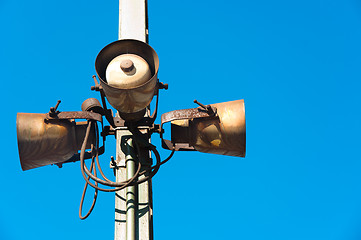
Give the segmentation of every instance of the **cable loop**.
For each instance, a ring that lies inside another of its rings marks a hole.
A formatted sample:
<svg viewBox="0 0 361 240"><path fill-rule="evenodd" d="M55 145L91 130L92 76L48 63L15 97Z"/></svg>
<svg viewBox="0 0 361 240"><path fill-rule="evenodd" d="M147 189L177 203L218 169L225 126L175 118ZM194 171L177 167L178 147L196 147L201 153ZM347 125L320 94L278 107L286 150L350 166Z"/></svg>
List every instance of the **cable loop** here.
<svg viewBox="0 0 361 240"><path fill-rule="evenodd" d="M84 187L79 210L79 215L80 219L86 219L92 211L95 205L98 193L98 191L111 192L118 191L127 187L137 185L147 181L153 177L158 171L161 165L165 163L173 156L175 149L173 148L172 152L166 159L162 161L159 153L154 145L150 143L145 139L137 128L130 126L129 129L132 132L134 141L138 155L138 159L140 159L139 155L142 153L141 149L145 148L152 151L156 159L156 164L142 171L142 164L138 160L138 167L134 176L126 181L116 182L109 180L102 171L99 161L99 129L97 124L95 122L95 137L94 141L91 145L92 162L89 170L85 164L85 153L93 123L96 121L88 120L88 123L85 136L80 151L80 162L82 175L86 183ZM90 209L85 216L82 216L82 209L85 195L88 185L94 188L95 190L93 201ZM98 178L96 168L97 166L101 175L104 179ZM100 184L114 188L102 188L97 185ZM138 178L143 175L148 175L139 179ZM94 184L89 180L91 179L95 182Z"/></svg>

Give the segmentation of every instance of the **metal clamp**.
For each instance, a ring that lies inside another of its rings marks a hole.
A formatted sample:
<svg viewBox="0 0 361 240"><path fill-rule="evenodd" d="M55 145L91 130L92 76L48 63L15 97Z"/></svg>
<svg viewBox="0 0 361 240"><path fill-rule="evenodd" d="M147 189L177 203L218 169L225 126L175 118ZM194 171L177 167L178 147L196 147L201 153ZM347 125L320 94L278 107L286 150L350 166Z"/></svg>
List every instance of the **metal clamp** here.
<svg viewBox="0 0 361 240"><path fill-rule="evenodd" d="M69 112L57 112L56 114L48 113L47 112L45 120L50 120L69 119L80 119L95 120L101 122L102 122L102 115L94 112L82 111L71 111Z"/></svg>
<svg viewBox="0 0 361 240"><path fill-rule="evenodd" d="M170 122L174 120L195 119L204 118L217 117L217 110L215 107L208 105L206 106L202 104L195 100L194 102L201 106L197 108L178 110L177 110L165 113L161 115L160 136L160 137L162 141L162 147L169 150L182 151L195 151L194 147L190 146L188 145L190 144L182 143L173 143L169 140L164 139L163 136L164 131L163 126L164 123Z"/></svg>

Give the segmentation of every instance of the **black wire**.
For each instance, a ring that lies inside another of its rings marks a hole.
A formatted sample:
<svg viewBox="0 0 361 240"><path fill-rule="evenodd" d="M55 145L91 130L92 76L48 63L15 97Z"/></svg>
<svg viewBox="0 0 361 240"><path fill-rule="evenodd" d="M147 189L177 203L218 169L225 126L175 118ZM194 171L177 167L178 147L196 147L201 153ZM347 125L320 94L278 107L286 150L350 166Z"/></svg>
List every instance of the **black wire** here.
<svg viewBox="0 0 361 240"><path fill-rule="evenodd" d="M131 127L129 128L133 134L136 146L139 154L142 152L140 150L142 145L147 148L153 152L156 158L156 165L148 169L144 170L140 172L141 168L141 164L139 160L137 172L135 174L132 178L122 182L113 182L106 178L102 171L99 162L98 153L96 150L96 162L99 170L101 174L105 180L99 178L93 175L86 166L84 160L84 154L86 149L86 145L89 137L92 121L89 120L86 133L82 146L80 156L82 174L86 182L91 186L98 190L108 192L112 192L120 190L125 188L125 187L137 185L149 180L157 173L161 165L165 163L172 157L174 153L174 149L167 159L161 161L160 155L155 146L144 140L138 129L135 129ZM116 188L110 189L101 188L97 186L98 183L107 186ZM135 179L144 174L148 173L149 171L149 175L140 179L136 182ZM90 182L89 179L90 178L95 181L97 184L95 185ZM97 139L97 148L98 146L99 139Z"/></svg>
<svg viewBox="0 0 361 240"><path fill-rule="evenodd" d="M112 192L120 190L126 187L134 180L137 175L134 176L129 182L125 181L124 183L125 184L120 187L112 189L106 189L98 187L97 184L95 185L90 182L88 178L89 177L93 179L96 183L100 183L96 180L99 180L104 181L100 179L91 174L85 165L84 158L86 147L90 133L90 132L92 121L89 121L88 124L86 131L86 132L83 143L81 149L80 155L81 169L83 177L88 184L94 188L101 191L108 192ZM140 170L140 165L138 168L139 172ZM87 174L87 175L85 174L86 172Z"/></svg>
<svg viewBox="0 0 361 240"><path fill-rule="evenodd" d="M138 169L134 176L130 179L126 181L120 182L116 182L108 181L95 177L87 168L84 163L84 159L82 159L82 152L85 151L86 144L84 144L84 140L83 144L80 157L81 157L81 166L82 172L85 171L86 175L87 175L93 180L97 182L106 186L115 187L120 187L116 189L106 189L106 191L117 191L126 187L136 185L144 182L148 180L156 174L159 169L160 165L160 156L154 145L147 143L147 144L154 153L156 157L157 161L157 163L150 175L141 179L137 181L133 181L138 177L139 177L139 173L141 168L141 164L139 161L138 165ZM140 149L138 142L139 141L143 141L144 144L144 140L143 138L139 138L139 134L135 133L135 142L138 147L138 153ZM104 189L97 187L93 185L88 181L87 181L90 185L98 189L99 190L104 191ZM88 132L87 132L85 141L86 140L87 141L89 136ZM89 129L89 133L90 131L89 125L92 125L90 121L87 130ZM85 174L82 175L85 176Z"/></svg>

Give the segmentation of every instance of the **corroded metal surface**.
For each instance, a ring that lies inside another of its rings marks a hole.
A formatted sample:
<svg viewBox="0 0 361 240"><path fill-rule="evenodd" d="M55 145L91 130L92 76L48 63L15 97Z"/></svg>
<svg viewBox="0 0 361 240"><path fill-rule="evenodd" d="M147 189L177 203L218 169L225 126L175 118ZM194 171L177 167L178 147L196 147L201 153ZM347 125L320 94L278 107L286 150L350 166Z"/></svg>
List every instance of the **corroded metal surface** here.
<svg viewBox="0 0 361 240"><path fill-rule="evenodd" d="M138 113L148 106L152 99L155 93L157 81L157 76L159 65L159 60L156 53L148 44L135 40L119 40L108 45L101 50L96 59L95 66L97 74L100 80L100 83L109 102L114 108L123 113ZM108 85L106 77L106 69L108 65L113 59L122 54L134 54L139 56L146 60L150 67L152 77L145 83L139 86L135 85L134 86L130 85L123 89L118 88ZM141 114L139 116L143 117Z"/></svg>
<svg viewBox="0 0 361 240"><path fill-rule="evenodd" d="M182 126L176 127L176 124L172 124L172 142L163 138L162 130L161 133L162 143L162 147L170 150L174 148L177 151L195 151L194 147L189 145L188 137L186 140L180 140L180 138L185 137L182 135L188 135L189 130L188 125L188 119L199 118L210 118L209 114L202 108L194 108L190 109L176 110L162 114L161 119L161 129L163 129L163 124L169 122L177 121L179 123L183 123L188 126Z"/></svg>
<svg viewBox="0 0 361 240"><path fill-rule="evenodd" d="M95 98L88 98L82 103L81 107L82 111L90 112L92 111L99 114L104 115L104 110L101 105L99 101Z"/></svg>
<svg viewBox="0 0 361 240"><path fill-rule="evenodd" d="M47 118L47 114L25 113L17 113L17 133L19 154L21 163L22 169L26 170L52 164L61 163L66 161L72 157L79 150L85 134L85 123L75 123L74 121L66 120L57 120L45 121Z"/></svg>
<svg viewBox="0 0 361 240"><path fill-rule="evenodd" d="M244 100L235 101L213 104L209 105L216 110L216 114L212 116L198 108L179 110L170 112L162 115L162 125L166 122L171 121L171 127L172 143L176 150L180 151L185 150L190 150L194 149L201 152L211 153L225 155L243 157L245 156L246 142L246 133L245 116ZM163 140L163 147L171 149L170 141Z"/></svg>
<svg viewBox="0 0 361 240"><path fill-rule="evenodd" d="M189 109L177 110L162 114L161 119L162 124L167 122L175 120L188 119L197 118L210 117L208 113L201 108L193 108Z"/></svg>
<svg viewBox="0 0 361 240"><path fill-rule="evenodd" d="M55 115L51 116L53 115L49 113L46 114L45 119L50 120L70 119L82 119L95 120L101 122L102 122L102 115L94 112L82 111L71 111L69 112L60 112Z"/></svg>

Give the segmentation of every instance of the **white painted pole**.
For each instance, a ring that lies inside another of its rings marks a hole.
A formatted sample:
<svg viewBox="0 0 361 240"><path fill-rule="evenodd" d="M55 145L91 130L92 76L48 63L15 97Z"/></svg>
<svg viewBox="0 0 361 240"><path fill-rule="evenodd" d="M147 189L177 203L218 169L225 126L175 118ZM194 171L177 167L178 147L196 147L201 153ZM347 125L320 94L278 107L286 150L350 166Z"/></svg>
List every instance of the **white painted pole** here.
<svg viewBox="0 0 361 240"><path fill-rule="evenodd" d="M134 39L145 42L148 42L148 32L147 25L148 21L147 16L147 0L119 0L119 40L126 39ZM153 240L152 193L152 188L151 180L150 180L141 184L136 187L135 221L131 220L135 223L135 240ZM127 238L127 193L128 189L124 189L117 192L115 196L115 240L132 240ZM121 147L122 139L129 137L131 137L131 133L125 128L116 128L116 138L117 150L116 162L119 167L116 173L116 181L125 181L127 171L125 161L125 155L123 152ZM150 153L146 154L142 154L148 159L138 159L143 164L149 161L150 157ZM143 127L142 132L147 131L149 130Z"/></svg>
<svg viewBox="0 0 361 240"><path fill-rule="evenodd" d="M119 39L135 39L140 41L147 42L147 36L148 32L147 25L147 0L119 0Z"/></svg>
<svg viewBox="0 0 361 240"><path fill-rule="evenodd" d="M123 189L116 192L115 195L115 227L114 240L127 240L126 235L126 218L127 208L126 197L127 189ZM126 175L127 172L125 166L126 166L125 161L125 155L121 148L122 139L129 137L131 137L131 133L124 128L118 128L116 131L116 161L118 168L116 171L116 182L122 182L127 180Z"/></svg>

